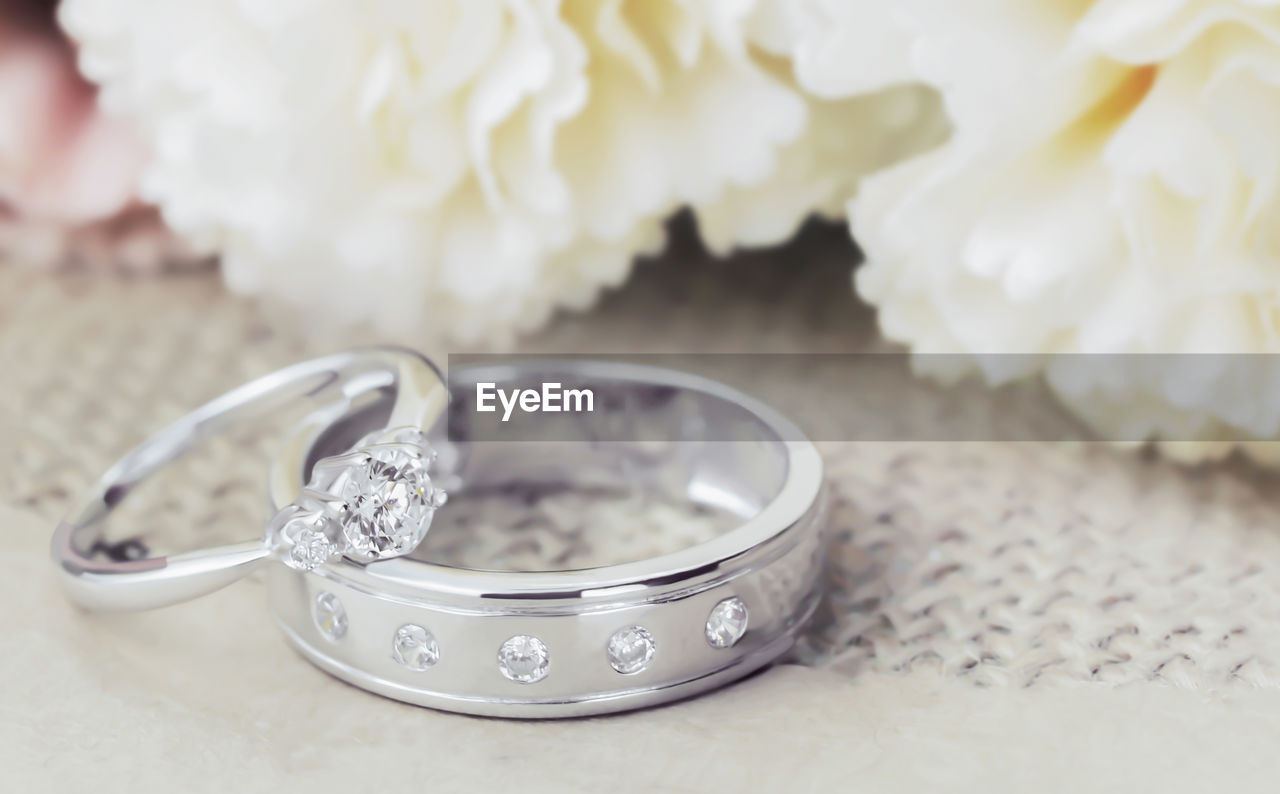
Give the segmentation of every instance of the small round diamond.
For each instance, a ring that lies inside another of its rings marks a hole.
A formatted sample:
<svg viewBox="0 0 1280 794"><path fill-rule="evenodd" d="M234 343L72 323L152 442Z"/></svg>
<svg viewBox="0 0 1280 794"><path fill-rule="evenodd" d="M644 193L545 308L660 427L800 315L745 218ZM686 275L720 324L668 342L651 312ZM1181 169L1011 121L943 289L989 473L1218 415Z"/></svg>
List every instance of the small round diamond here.
<svg viewBox="0 0 1280 794"><path fill-rule="evenodd" d="M645 669L651 662L656 652L656 644L650 632L642 626L630 626L619 630L612 635L607 645L607 656L611 666L619 673L626 675L637 673Z"/></svg>
<svg viewBox="0 0 1280 794"><path fill-rule="evenodd" d="M396 632L393 643L393 658L399 663L410 670L418 672L427 670L438 662L440 654L438 644L433 634L422 626L407 624L400 627Z"/></svg>
<svg viewBox="0 0 1280 794"><path fill-rule="evenodd" d="M746 632L749 618L747 608L742 599L736 596L722 600L712 608L705 625L705 636L708 643L715 648L728 648L737 643Z"/></svg>
<svg viewBox="0 0 1280 794"><path fill-rule="evenodd" d="M530 684L541 680L547 675L550 664L549 649L539 638L526 635L518 635L510 638L503 643L498 652L498 666L504 677L517 683Z"/></svg>
<svg viewBox="0 0 1280 794"><path fill-rule="evenodd" d="M288 566L297 570L309 571L327 562L336 550L332 543L323 532L309 528L303 528L293 534L293 544L284 560Z"/></svg>
<svg viewBox="0 0 1280 794"><path fill-rule="evenodd" d="M316 596L313 602L313 618L317 627L323 635L332 641L336 642L340 640L346 635L348 627L348 620L346 611L340 599L331 592L322 592Z"/></svg>
<svg viewBox="0 0 1280 794"><path fill-rule="evenodd" d="M407 554L419 544L428 529L438 499L422 461L418 457L396 449L378 449L371 452L368 461L351 469L341 490L344 506L341 519L343 533L349 545L348 553L358 559L368 561Z"/></svg>

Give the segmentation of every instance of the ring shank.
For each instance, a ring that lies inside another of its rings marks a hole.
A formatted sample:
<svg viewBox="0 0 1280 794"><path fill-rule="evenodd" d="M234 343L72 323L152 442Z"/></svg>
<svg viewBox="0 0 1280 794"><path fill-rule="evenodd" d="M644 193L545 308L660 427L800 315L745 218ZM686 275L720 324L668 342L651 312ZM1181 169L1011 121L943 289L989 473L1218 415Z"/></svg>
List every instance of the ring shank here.
<svg viewBox="0 0 1280 794"><path fill-rule="evenodd" d="M310 400L340 410L372 394L392 403L389 421L410 427L430 424L447 409L447 397L440 377L429 361L411 350L387 347L339 353L294 365L257 379L215 399L170 425L120 459L56 528L52 541L52 553L63 587L74 602L88 609L107 611L139 610L174 604L217 590L249 573L270 554L262 539L188 553L131 560L109 559L98 554L106 519L137 485L211 436L300 400Z"/></svg>

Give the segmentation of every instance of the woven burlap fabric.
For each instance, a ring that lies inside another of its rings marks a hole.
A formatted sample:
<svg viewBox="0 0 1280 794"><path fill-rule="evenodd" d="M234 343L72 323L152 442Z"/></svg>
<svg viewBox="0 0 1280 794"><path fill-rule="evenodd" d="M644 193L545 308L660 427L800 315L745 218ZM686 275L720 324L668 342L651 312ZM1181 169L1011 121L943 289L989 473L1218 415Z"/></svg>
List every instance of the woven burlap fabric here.
<svg viewBox="0 0 1280 794"><path fill-rule="evenodd" d="M729 713L745 720L764 704L811 703L838 682L911 691L1009 691L994 702L959 696L962 711L996 703L1013 714L1022 702L1131 704L1147 696L1106 696L1122 683L1209 692L1249 707L1280 683L1280 541L1275 477L1234 462L1192 469L1102 444L823 442L834 525L828 597L790 661L818 673L778 672L718 696L713 706L688 705L644 715L641 724L675 726L689 714ZM0 447L0 505L29 519L3 532L23 535L13 558L39 584L40 599L56 598L40 544L70 500L118 455L154 429L229 387L298 359L381 338L368 331L337 331L225 293L214 272L127 282L84 275L49 276L13 268L0 270ZM521 352L849 352L882 349L870 312L853 298L849 281L853 255L837 233L817 232L786 250L714 263L689 245L678 245L662 262L643 264L633 283L589 313L559 317L550 328L521 343ZM187 460L133 500L123 523L149 537L241 538L256 532L264 513L262 477L281 423L248 428ZM645 555L664 525L689 544L719 527L696 522L672 506L623 502L590 506L589 521L575 503L540 505L550 531L519 536L483 532L461 553L515 567ZM77 646L76 633L92 631L96 642L117 643L150 682L166 674L145 650L168 641L154 623L94 623L59 602L41 606L43 628L28 626L23 646L66 656L55 664L61 685L91 669L92 650ZM294 659L284 677L313 712L342 688ZM913 376L880 368L858 388L891 395ZM86 691L116 699L134 688L119 673L97 675ZM250 581L223 598L253 604L262 583ZM1023 422L1017 408L995 405L992 421ZM363 695L357 702L370 711L404 708ZM181 665L184 650L177 642L155 656ZM266 616L237 606L236 619L268 624ZM29 672L10 668L6 679L16 692ZM190 604L175 609L210 617L209 609ZM250 636L270 645L270 628L258 628ZM563 528L592 533L581 545ZM40 726L45 735L59 736L57 721ZM814 740L838 739L825 727ZM1173 713L1163 701L1151 715ZM798 730L783 719L773 730ZM182 698L176 683L164 697Z"/></svg>

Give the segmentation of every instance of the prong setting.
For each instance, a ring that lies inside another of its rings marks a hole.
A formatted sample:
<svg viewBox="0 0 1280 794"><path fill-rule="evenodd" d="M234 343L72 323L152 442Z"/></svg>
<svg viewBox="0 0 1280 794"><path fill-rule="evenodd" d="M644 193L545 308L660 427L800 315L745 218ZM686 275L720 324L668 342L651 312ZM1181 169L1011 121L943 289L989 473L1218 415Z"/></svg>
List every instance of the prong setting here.
<svg viewBox="0 0 1280 794"><path fill-rule="evenodd" d="M437 508L445 504L448 494L433 484L428 470L437 455L426 443L426 436L414 428L397 428L366 436L355 451L319 460L315 465L311 482L297 495L294 503L280 512L272 526L278 526L272 546L287 565L299 570L311 570L340 555L366 563L411 553L425 536Z"/></svg>

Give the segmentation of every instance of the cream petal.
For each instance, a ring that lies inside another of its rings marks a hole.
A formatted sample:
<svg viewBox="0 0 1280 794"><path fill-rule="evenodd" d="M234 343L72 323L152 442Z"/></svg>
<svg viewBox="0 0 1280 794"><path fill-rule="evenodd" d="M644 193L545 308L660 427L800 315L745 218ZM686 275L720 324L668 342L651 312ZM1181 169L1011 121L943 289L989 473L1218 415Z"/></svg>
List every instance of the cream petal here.
<svg viewBox="0 0 1280 794"><path fill-rule="evenodd" d="M1184 368L1134 354L1280 352L1280 200L1280 158L1274 142L1280 135L1280 4L1272 0L1101 0L1095 3L1015 3L1004 0L903 0L892 13L908 37L913 71L941 94L955 131L945 147L866 180L850 209L851 224L868 258L856 281L860 294L878 306L884 333L917 351L967 354L971 368L994 380L1010 374L991 367L991 352L1084 353L1090 358L1044 357L1039 364L1064 402L1108 436L1223 439L1276 436L1280 429L1280 369L1266 360L1214 357ZM857 62L856 55L845 51L823 77L836 81ZM1205 454L1221 454L1230 444L1205 447ZM1178 456L1193 456L1195 448L1179 444ZM828 37L858 33L835 30Z"/></svg>
<svg viewBox="0 0 1280 794"><path fill-rule="evenodd" d="M223 0L65 0L62 19L80 43L82 66L103 85L103 100L136 122L153 153L142 187L190 242L223 251L224 278L236 289L293 302L329 322L372 321L391 334L433 334L471 341L502 341L543 321L558 307L581 307L626 276L634 259L661 241L663 220L687 205L704 218L707 236L720 248L780 240L809 212L834 210L852 195L860 174L912 149L903 126L937 112L913 90L833 101L859 129L817 123L781 52L760 47L757 0L507 0L503 2L358 0L323 4L228 3Z"/></svg>

